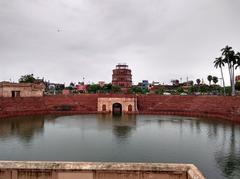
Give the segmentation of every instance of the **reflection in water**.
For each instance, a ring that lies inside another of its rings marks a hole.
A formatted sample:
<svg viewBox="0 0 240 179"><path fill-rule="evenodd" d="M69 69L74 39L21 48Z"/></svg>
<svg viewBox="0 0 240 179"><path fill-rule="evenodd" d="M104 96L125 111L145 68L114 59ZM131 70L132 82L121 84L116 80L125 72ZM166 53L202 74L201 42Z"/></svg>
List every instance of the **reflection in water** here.
<svg viewBox="0 0 240 179"><path fill-rule="evenodd" d="M224 175L229 178L236 177L240 178L240 151L239 144L236 140L235 136L235 127L233 123L231 126L231 133L228 142L224 141L223 145L221 146L221 150L217 151L215 155L216 159L216 161ZM227 150L224 149L227 148ZM238 145L235 144L237 143ZM239 139L239 136L238 137Z"/></svg>
<svg viewBox="0 0 240 179"><path fill-rule="evenodd" d="M110 115L106 114L108 115L99 115L98 117L98 121L100 124L109 125L112 129L113 133L116 137L122 141L124 139L126 139L131 136L132 132L136 127L136 116L134 115Z"/></svg>
<svg viewBox="0 0 240 179"><path fill-rule="evenodd" d="M113 133L119 138L128 138L131 134L131 130L132 128L128 126L125 126L117 125L113 127Z"/></svg>
<svg viewBox="0 0 240 179"><path fill-rule="evenodd" d="M57 160L80 161L133 162L161 162L194 163L204 174L208 178L216 178L220 179L233 178L240 178L240 125L221 121L217 121L185 117L170 116L144 115L124 115L120 116L104 115L81 115L77 116L72 116L52 117L48 116L7 119L0 121L0 160Z"/></svg>
<svg viewBox="0 0 240 179"><path fill-rule="evenodd" d="M196 130L199 135L201 132L201 124L199 120L196 120L195 125L196 123Z"/></svg>
<svg viewBox="0 0 240 179"><path fill-rule="evenodd" d="M0 122L0 140L4 140L10 137L16 136L16 137L20 138L23 142L28 143L30 143L34 135L38 135L42 133L43 133L44 125L44 118L43 116L40 116L36 117L22 117L10 119L4 119L4 120Z"/></svg>
<svg viewBox="0 0 240 179"><path fill-rule="evenodd" d="M113 127L113 134L118 138L122 139L126 139L131 136L132 132L132 130L136 128L136 116L132 115L128 115L123 118L121 118L117 116L113 116L113 122L114 120Z"/></svg>

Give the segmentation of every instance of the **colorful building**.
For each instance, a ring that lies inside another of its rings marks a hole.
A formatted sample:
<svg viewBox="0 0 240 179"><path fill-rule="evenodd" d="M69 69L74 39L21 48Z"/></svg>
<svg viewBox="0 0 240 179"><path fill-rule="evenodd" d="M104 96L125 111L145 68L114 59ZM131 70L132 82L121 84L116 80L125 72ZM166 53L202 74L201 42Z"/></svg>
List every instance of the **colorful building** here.
<svg viewBox="0 0 240 179"><path fill-rule="evenodd" d="M81 93L86 93L87 91L87 85L83 84L85 83L79 83L81 84L77 84L75 87L76 90Z"/></svg>
<svg viewBox="0 0 240 179"><path fill-rule="evenodd" d="M147 90L149 88L149 84L148 80L142 80L141 86L139 86L143 89Z"/></svg>
<svg viewBox="0 0 240 179"><path fill-rule="evenodd" d="M130 69L127 67L129 66L124 63L119 63L113 71L112 78L112 84L113 86L117 86L121 87L121 90L125 92L131 87L132 87L132 78L131 69Z"/></svg>

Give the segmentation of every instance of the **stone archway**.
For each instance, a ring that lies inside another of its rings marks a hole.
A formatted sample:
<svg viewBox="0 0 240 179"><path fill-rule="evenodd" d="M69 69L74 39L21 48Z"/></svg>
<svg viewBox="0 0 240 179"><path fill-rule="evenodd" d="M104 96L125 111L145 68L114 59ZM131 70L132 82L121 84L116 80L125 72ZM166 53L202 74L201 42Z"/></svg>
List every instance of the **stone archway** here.
<svg viewBox="0 0 240 179"><path fill-rule="evenodd" d="M112 113L118 115L122 114L122 104L118 103L113 103L112 108Z"/></svg>
<svg viewBox="0 0 240 179"><path fill-rule="evenodd" d="M117 111L121 111L121 113L128 113L137 112L137 98L133 97L121 97L115 98L117 97L99 97L98 100L98 112L107 112L112 113L115 109L115 107ZM106 109L105 107L106 105Z"/></svg>

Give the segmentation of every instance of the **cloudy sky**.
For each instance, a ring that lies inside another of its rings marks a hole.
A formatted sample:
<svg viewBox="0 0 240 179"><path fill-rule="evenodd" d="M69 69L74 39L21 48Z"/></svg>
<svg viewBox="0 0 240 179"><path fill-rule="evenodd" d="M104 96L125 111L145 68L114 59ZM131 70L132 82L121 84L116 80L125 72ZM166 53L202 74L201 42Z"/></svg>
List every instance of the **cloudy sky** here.
<svg viewBox="0 0 240 179"><path fill-rule="evenodd" d="M240 0L234 0L120 0L0 0L0 81L11 79L15 82L23 74L32 73L39 77L43 77L54 82L79 82L85 77L85 82L111 81L112 70L118 62L126 62L132 70L134 83L146 79L163 83L170 83L171 79L179 78L193 80L206 78L209 73L220 77L219 70L213 68L213 58L220 56L220 49L228 44L233 47L236 51L240 51Z"/></svg>

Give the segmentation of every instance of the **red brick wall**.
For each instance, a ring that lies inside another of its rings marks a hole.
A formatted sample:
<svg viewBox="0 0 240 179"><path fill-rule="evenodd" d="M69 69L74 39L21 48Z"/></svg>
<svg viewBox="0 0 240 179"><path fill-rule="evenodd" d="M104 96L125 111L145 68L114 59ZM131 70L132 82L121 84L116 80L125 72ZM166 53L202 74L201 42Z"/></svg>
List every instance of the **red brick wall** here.
<svg viewBox="0 0 240 179"><path fill-rule="evenodd" d="M207 96L170 96L148 95L138 95L137 98L138 106L138 110L140 114L153 114L176 115L192 116L201 117L213 117L226 119L240 122L240 97ZM32 97L33 98L0 98L0 117L4 117L24 115L45 114L57 114L61 115L66 114L97 113L97 97L134 97L134 95L122 95L112 94L108 95L100 94L102 95L90 94L82 94L84 95L60 96Z"/></svg>
<svg viewBox="0 0 240 179"><path fill-rule="evenodd" d="M52 96L38 97L16 98L0 98L0 117L4 117L24 115L47 114L68 114L91 113L96 113L97 109L97 95L76 95L68 96L63 95L59 96Z"/></svg>
<svg viewBox="0 0 240 179"><path fill-rule="evenodd" d="M143 114L155 114L178 115L190 116L203 117L209 117L226 119L240 122L240 97L235 97L213 96L169 96L149 95L147 96L143 95L138 97L138 110Z"/></svg>

